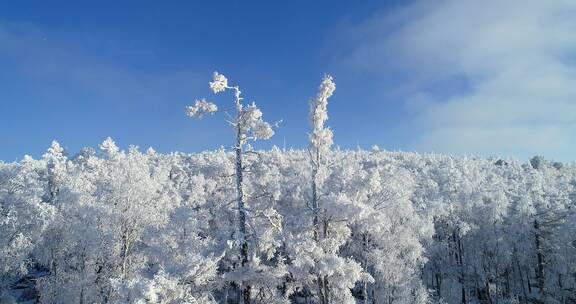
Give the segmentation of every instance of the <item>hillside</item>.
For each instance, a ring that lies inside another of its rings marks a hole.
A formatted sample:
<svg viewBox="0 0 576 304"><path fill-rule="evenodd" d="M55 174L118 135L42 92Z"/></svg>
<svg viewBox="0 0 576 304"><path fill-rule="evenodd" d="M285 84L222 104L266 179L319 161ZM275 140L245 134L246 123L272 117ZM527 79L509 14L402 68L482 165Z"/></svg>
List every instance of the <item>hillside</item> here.
<svg viewBox="0 0 576 304"><path fill-rule="evenodd" d="M178 303L239 302L239 281L250 286L254 303L308 303L316 300L320 289L334 303L424 303L429 302L466 303L574 303L576 288L574 272L576 268L575 166L534 158L528 163L507 160L381 151L328 151L326 165L317 173L319 236L314 228L314 210L310 204L313 167L307 150L245 151L243 168L247 221L245 238L250 254L248 262L241 266L237 220L234 153L221 150L196 154L141 152L135 147L123 152L109 138L97 150L89 148L70 158L55 141L41 159L26 158L16 163L0 163L0 284L6 300L16 281L32 273L39 301L47 303L141 302Z"/></svg>

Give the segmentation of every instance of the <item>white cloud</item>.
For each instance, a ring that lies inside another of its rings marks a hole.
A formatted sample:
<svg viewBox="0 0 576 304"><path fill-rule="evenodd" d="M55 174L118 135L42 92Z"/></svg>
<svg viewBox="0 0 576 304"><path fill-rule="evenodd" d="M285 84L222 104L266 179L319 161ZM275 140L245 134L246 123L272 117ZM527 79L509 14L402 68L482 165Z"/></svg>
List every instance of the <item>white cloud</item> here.
<svg viewBox="0 0 576 304"><path fill-rule="evenodd" d="M507 1L444 0L440 1L421 1L395 11L378 14L369 21L353 27L349 34L355 38L356 46L346 58L348 64L377 74L401 71L413 75L406 79L414 84L412 94L407 99L407 105L413 112L418 135L413 146L422 150L455 153L510 155L523 158L538 154L557 159L576 160L576 9L576 1ZM450 94L436 94L429 86L456 76L466 78L469 85L467 90Z"/></svg>

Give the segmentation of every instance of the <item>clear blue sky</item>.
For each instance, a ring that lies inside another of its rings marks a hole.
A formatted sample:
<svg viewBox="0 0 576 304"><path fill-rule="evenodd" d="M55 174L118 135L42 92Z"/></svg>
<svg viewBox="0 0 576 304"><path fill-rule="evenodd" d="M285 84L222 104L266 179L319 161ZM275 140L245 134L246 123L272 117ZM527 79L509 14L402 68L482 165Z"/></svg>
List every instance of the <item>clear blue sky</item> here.
<svg viewBox="0 0 576 304"><path fill-rule="evenodd" d="M132 143L144 149L150 146L161 152L176 151L192 152L231 145L233 136L221 117L209 117L197 122L186 117L182 109L199 97L208 97L221 105L232 102L224 96L213 96L207 87L212 71L218 70L240 85L246 98L257 102L268 121L284 120L272 141L258 146L306 147L308 98L314 95L323 73L333 74L338 87L329 105L330 117L329 124L334 130L336 144L344 148L379 146L389 150L511 156L523 159L535 154L562 160L574 160L575 142L574 90L569 84L573 79L573 62L564 59L575 50L573 5L543 5L528 1L520 10L503 8L498 1L488 1L480 8L472 1L107 1L21 1L0 1L0 159L12 162L27 153L38 158L55 138L73 154L84 146L95 146L109 135L123 148ZM558 39L549 42L540 24L528 17L536 14L549 19ZM527 48L534 50L523 60L519 50ZM533 74L543 75L536 78L526 77Z"/></svg>

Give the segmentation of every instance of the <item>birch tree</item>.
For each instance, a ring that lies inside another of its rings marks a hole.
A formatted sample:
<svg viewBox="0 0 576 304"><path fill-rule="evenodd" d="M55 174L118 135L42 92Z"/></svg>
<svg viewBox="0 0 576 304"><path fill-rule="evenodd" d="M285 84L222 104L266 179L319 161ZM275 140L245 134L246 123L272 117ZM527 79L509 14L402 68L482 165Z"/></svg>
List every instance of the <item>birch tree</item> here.
<svg viewBox="0 0 576 304"><path fill-rule="evenodd" d="M254 102L250 104L244 104L239 86L229 85L226 77L218 72L214 72L213 77L213 81L209 83L212 91L216 94L231 90L234 96L234 114L230 115L227 111L224 111L228 117L227 123L234 129L235 135L235 143L234 147L235 157L235 169L237 200L238 218L237 222L238 228L238 232L236 236L236 240L240 249L241 266L245 267L249 261L248 242L246 234L247 228L247 217L246 200L244 188L244 178L243 155L245 145L250 141L255 141L261 139L265 140L270 138L275 134L270 124L263 120L261 111ZM199 118L206 114L212 114L218 111L218 107L212 102L203 99L196 100L194 105L186 108L187 116ZM242 296L244 303L250 303L251 299L251 285L240 282Z"/></svg>

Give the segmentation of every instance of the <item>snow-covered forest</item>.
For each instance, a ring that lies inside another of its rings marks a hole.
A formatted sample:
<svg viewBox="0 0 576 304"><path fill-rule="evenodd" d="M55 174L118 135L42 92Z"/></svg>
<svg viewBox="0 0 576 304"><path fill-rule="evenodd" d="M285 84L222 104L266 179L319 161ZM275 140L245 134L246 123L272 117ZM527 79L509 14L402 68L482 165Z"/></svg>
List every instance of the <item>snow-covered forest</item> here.
<svg viewBox="0 0 576 304"><path fill-rule="evenodd" d="M109 137L96 148L87 148L71 156L55 140L40 160L25 156L20 162L0 163L0 301L9 302L23 301L47 303L472 303L576 303L576 166L535 157L525 163L510 159L468 157L373 150L342 150L332 147L332 132L327 126L328 100L336 88L330 76L325 77L310 104L310 129L308 149L254 150L249 142L272 137L277 126L266 122L256 104L244 104L239 86L229 85L227 77L216 73L210 85L214 93L231 93L233 112L221 112L216 105L202 98L186 109L189 116L225 120L234 131L222 144L234 142L233 148L192 154L141 151L133 145L124 152Z"/></svg>

